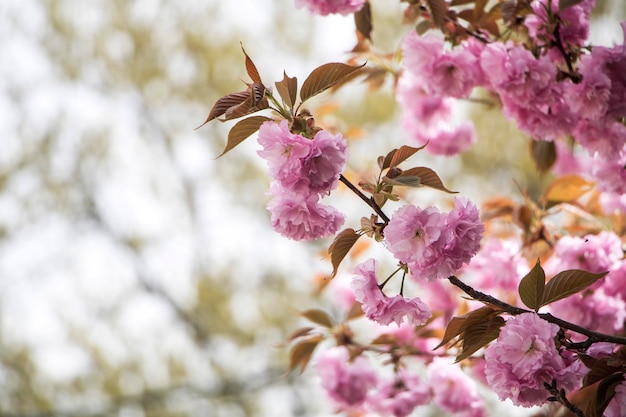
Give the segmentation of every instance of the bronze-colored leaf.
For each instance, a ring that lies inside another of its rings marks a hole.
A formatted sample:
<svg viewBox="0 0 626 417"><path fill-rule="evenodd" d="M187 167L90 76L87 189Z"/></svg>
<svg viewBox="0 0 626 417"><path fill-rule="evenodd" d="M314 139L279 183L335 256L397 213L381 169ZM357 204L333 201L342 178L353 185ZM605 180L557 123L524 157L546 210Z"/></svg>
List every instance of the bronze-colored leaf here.
<svg viewBox="0 0 626 417"><path fill-rule="evenodd" d="M280 96L283 101L289 108L293 108L296 100L297 92L297 77L288 77L285 71L282 81L275 83L278 92Z"/></svg>
<svg viewBox="0 0 626 417"><path fill-rule="evenodd" d="M547 305L551 303L577 293L587 288L609 273L607 272L596 274L581 270L567 270L561 272L556 275L546 284L542 301L541 306Z"/></svg>
<svg viewBox="0 0 626 417"><path fill-rule="evenodd" d="M589 359L586 359L585 364L590 370L585 376L583 380L583 386L591 385L619 371L619 368L614 367L609 365L608 362L611 358L605 358L601 359L596 359L593 363L589 363Z"/></svg>
<svg viewBox="0 0 626 417"><path fill-rule="evenodd" d="M588 404L583 414L588 417L602 417L605 410L615 394L615 388L624 381L624 375L621 373L617 373L607 377L599 382L596 390L596 394Z"/></svg>
<svg viewBox="0 0 626 417"><path fill-rule="evenodd" d="M488 305L475 310L471 311L464 315L459 317L453 317L446 328L442 341L435 349L439 348L458 336L460 336L464 333L466 329L476 324L484 322L498 315L499 313Z"/></svg>
<svg viewBox="0 0 626 417"><path fill-rule="evenodd" d="M476 0L452 0L452 3L451 1L450 6L456 6L468 4L472 3Z"/></svg>
<svg viewBox="0 0 626 417"><path fill-rule="evenodd" d="M218 158L224 155L257 131L264 122L273 120L272 119L264 116L254 116L247 118L240 121L232 127L228 135L227 145Z"/></svg>
<svg viewBox="0 0 626 417"><path fill-rule="evenodd" d="M585 0L560 0L559 3L559 10L562 11L567 8L571 7L583 2Z"/></svg>
<svg viewBox="0 0 626 417"><path fill-rule="evenodd" d="M385 333L378 336L370 342L373 345L392 345L397 344L397 337L394 335Z"/></svg>
<svg viewBox="0 0 626 417"><path fill-rule="evenodd" d="M443 25L447 16L448 9L447 4L444 0L425 0L426 5L429 12L431 16L433 22L437 28L441 28Z"/></svg>
<svg viewBox="0 0 626 417"><path fill-rule="evenodd" d="M229 94L218 99L211 110L207 118L201 125L196 128L197 129L203 126L210 121L226 113L228 109L235 107L241 104L250 98L251 91L248 88L248 90L241 92Z"/></svg>
<svg viewBox="0 0 626 417"><path fill-rule="evenodd" d="M551 141L533 140L530 143L531 156L534 161L536 166L540 173L545 173L553 166L556 161L557 156L555 143Z"/></svg>
<svg viewBox="0 0 626 417"><path fill-rule="evenodd" d="M462 334L464 329L463 326L464 323L467 319L467 317L453 317L448 324L441 342L433 350L438 349L443 346L449 342L453 339Z"/></svg>
<svg viewBox="0 0 626 417"><path fill-rule="evenodd" d="M331 277L334 277L337 273L339 265L356 242L361 236L361 235L351 228L347 228L339 233L329 247L328 252L331 256L331 262L333 266L333 271Z"/></svg>
<svg viewBox="0 0 626 417"><path fill-rule="evenodd" d="M266 96L265 95L265 88L263 85L255 83L250 86L250 94L247 100L236 106L229 108L224 114L224 120L232 120L269 108L269 104Z"/></svg>
<svg viewBox="0 0 626 417"><path fill-rule="evenodd" d="M404 145L397 149L392 155L391 159L389 163L389 167L395 167L401 163L405 161L410 157L419 151L425 148L426 145L417 148Z"/></svg>
<svg viewBox="0 0 626 417"><path fill-rule="evenodd" d="M395 154L398 150L399 149L393 149L387 153L384 157L380 156L377 160L380 169L383 170L389 168L391 164L391 162Z"/></svg>
<svg viewBox="0 0 626 417"><path fill-rule="evenodd" d="M334 86L361 69L365 64L358 66L353 66L341 63L328 63L314 69L304 81L300 93L300 97L302 102Z"/></svg>
<svg viewBox="0 0 626 417"><path fill-rule="evenodd" d="M472 24L475 24L476 22L474 10L470 9L466 9L459 11L457 14L458 18L459 18L468 22Z"/></svg>
<svg viewBox="0 0 626 417"><path fill-rule="evenodd" d="M559 178L552 182L547 188L544 193L544 201L557 203L560 202L571 202L576 200L593 188L593 183L592 183L577 175L571 174Z"/></svg>
<svg viewBox="0 0 626 417"><path fill-rule="evenodd" d="M497 316L488 320L473 325L469 327L464 331L464 335L462 351L456 358L455 362L459 362L469 357L477 351L485 346L498 337L501 328L505 323L504 318Z"/></svg>
<svg viewBox="0 0 626 417"><path fill-rule="evenodd" d="M542 304L545 285L545 273L538 258L535 266L523 277L519 284L518 289L519 294L522 301L526 306L536 311L537 311Z"/></svg>
<svg viewBox="0 0 626 417"><path fill-rule="evenodd" d="M301 337L306 336L312 331L315 329L312 327L303 327L292 332L288 339L290 341L294 340Z"/></svg>
<svg viewBox="0 0 626 417"><path fill-rule="evenodd" d="M373 29L371 10L369 1L366 1L362 8L354 14L354 19L356 28L359 33L366 39L371 40L371 33Z"/></svg>
<svg viewBox="0 0 626 417"><path fill-rule="evenodd" d="M244 53L246 59L245 63L247 72L250 77L254 83L263 84L261 78L257 69L255 65L248 55L243 47L243 45L241 45L243 53Z"/></svg>
<svg viewBox="0 0 626 417"><path fill-rule="evenodd" d="M310 309L302 312L301 311L301 315L307 319L312 322L323 326L329 328L333 327L333 321L329 315L324 311L320 309Z"/></svg>
<svg viewBox="0 0 626 417"><path fill-rule="evenodd" d="M415 176L420 178L422 185L452 194L457 192L447 189L443 184L440 178L432 169L425 167L416 167L403 171L400 175L400 177L404 177Z"/></svg>
<svg viewBox="0 0 626 417"><path fill-rule="evenodd" d="M300 372L304 371L315 349L319 343L323 340L323 336L319 335L301 341L295 344L291 349L290 356L290 360L289 371L292 371L300 366Z"/></svg>
<svg viewBox="0 0 626 417"><path fill-rule="evenodd" d="M363 316L364 312L362 308L362 304L359 302L355 301L352 305L348 313L347 312L346 320L351 320L359 318Z"/></svg>

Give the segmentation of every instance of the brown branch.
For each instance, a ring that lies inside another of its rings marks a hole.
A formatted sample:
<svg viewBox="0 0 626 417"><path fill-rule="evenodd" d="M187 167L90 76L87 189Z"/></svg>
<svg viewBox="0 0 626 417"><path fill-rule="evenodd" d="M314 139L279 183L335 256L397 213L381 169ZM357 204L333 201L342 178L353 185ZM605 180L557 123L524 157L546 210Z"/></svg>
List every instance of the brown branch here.
<svg viewBox="0 0 626 417"><path fill-rule="evenodd" d="M388 223L390 220L388 216L382 211L381 207L377 204L370 198L369 198L364 194L355 186L341 174L339 180L343 183L362 200L376 212L385 223Z"/></svg>
<svg viewBox="0 0 626 417"><path fill-rule="evenodd" d="M549 313L536 313L543 319L547 321L558 325L563 328L570 330L588 337L587 343L590 344L598 342L608 342L622 345L626 345L626 337L614 336L593 331L583 327L558 318ZM492 305L512 315L517 315L534 311L513 306L500 300L476 290L463 282L455 276L451 276L447 278L453 285L459 288L473 299L488 304Z"/></svg>

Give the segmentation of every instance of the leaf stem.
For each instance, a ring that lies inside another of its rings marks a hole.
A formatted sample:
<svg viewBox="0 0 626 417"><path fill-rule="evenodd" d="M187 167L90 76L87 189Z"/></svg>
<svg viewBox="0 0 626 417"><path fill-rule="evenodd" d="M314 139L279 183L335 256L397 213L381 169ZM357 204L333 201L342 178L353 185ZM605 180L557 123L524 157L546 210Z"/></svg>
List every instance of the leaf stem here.
<svg viewBox="0 0 626 417"><path fill-rule="evenodd" d="M385 214L379 206L370 198L369 198L364 194L341 173L339 180L343 183L362 200L375 211L386 224L390 221L389 217Z"/></svg>

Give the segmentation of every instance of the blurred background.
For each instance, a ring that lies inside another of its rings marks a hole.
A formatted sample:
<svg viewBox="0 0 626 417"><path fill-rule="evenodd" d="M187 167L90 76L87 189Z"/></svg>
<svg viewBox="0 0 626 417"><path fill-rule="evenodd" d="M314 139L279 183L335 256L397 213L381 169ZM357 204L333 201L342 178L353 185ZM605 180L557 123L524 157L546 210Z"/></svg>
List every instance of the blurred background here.
<svg viewBox="0 0 626 417"><path fill-rule="evenodd" d="M241 43L255 62L266 85L282 79L283 70L301 80L316 66L332 61L345 61L356 40L351 16L312 17L288 0L1 0L0 5L0 379L0 415L34 417L57 416L298 416L331 414L311 373L289 375L285 339L301 322L297 310L318 305L315 282L332 270L322 255L330 241L305 244L292 242L272 233L266 209L267 167L256 155L257 146L253 138L218 160L231 124L213 122L196 131L219 96L243 89L246 80ZM482 106L469 109L481 132L478 147L460 157L415 159L437 170L448 186L472 198L509 189L515 195L514 181L537 188L544 179L535 174L527 155L528 141L520 140L505 149L490 146L496 135L522 136L496 112ZM360 84L311 104L321 122L352 134L349 173L356 177L373 167L376 156L404 143L390 87L375 92ZM398 1L373 0L374 42L382 51L394 51L407 28L397 24L403 12ZM602 3L597 15L611 24L593 35L602 43L622 42L618 22L625 16L623 3ZM336 201L358 227L358 217L370 215L361 202L339 189ZM489 175L488 187L479 175ZM426 194L422 201L440 198Z"/></svg>

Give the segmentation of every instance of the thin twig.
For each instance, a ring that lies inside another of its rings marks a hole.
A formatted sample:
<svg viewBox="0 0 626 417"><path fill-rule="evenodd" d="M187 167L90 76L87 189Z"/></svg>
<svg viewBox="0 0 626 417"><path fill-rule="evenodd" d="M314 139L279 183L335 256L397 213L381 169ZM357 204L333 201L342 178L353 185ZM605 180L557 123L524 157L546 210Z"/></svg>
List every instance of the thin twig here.
<svg viewBox="0 0 626 417"><path fill-rule="evenodd" d="M339 180L343 183L352 191L362 200L372 208L380 217L387 224L390 220L389 218L375 202L370 198L369 198L364 194L355 186L341 174Z"/></svg>

